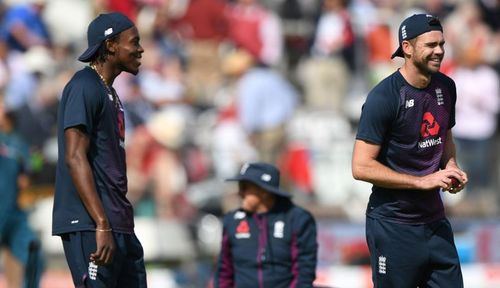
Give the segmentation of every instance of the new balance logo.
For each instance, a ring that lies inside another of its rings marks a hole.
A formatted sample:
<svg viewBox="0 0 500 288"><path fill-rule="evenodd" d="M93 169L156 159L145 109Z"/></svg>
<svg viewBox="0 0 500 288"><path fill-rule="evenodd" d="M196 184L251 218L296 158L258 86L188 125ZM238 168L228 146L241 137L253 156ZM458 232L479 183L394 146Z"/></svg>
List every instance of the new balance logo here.
<svg viewBox="0 0 500 288"><path fill-rule="evenodd" d="M414 106L414 99L409 99L411 100L406 100L405 107L405 108L409 108Z"/></svg>
<svg viewBox="0 0 500 288"><path fill-rule="evenodd" d="M381 274L386 274L386 257L382 256L379 256L378 261L378 273Z"/></svg>

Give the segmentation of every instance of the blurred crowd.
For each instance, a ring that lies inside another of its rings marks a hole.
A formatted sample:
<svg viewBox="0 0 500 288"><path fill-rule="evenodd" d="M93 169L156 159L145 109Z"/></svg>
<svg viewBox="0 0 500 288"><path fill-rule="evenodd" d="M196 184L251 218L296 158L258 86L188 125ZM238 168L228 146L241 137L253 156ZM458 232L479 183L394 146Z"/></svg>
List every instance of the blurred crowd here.
<svg viewBox="0 0 500 288"><path fill-rule="evenodd" d="M497 216L499 177L498 147L500 44L500 1L491 0L188 0L5 0L0 2L0 89L5 106L15 116L18 132L30 146L33 157L32 189L35 198L51 196L57 152L55 127L59 97L70 76L84 65L75 59L86 48L86 27L93 17L103 11L121 11L136 22L145 51L138 77L122 73L113 84L125 107L127 131L126 142L130 200L135 204L137 215L177 220L188 224L203 212L218 215L237 205L237 194L222 183L225 178L233 176L243 162L259 160L275 163L282 171L284 185L299 203L308 207L319 217L363 218L369 187L351 179L350 157L358 116L367 91L381 79L398 68L401 62L389 59L397 44L397 25L409 14L425 12L438 16L444 25L446 56L441 70L455 80L458 93L455 134L460 164L469 173L470 185L462 195L444 200L455 214L477 216Z"/></svg>

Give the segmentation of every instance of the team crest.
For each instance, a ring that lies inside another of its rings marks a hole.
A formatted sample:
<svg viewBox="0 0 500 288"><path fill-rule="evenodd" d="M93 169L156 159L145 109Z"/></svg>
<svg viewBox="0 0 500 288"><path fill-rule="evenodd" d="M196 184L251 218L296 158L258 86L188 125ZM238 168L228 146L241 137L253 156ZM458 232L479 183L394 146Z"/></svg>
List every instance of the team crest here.
<svg viewBox="0 0 500 288"><path fill-rule="evenodd" d="M437 102L438 105L443 105L444 103L444 97L442 91L442 89L440 88L436 88L435 90Z"/></svg>
<svg viewBox="0 0 500 288"><path fill-rule="evenodd" d="M381 274L386 274L387 272L387 258L384 256L379 256L378 261L378 273Z"/></svg>
<svg viewBox="0 0 500 288"><path fill-rule="evenodd" d="M236 233L235 237L238 239L243 239L250 238L251 234L250 233L250 228L248 222L245 220L242 221L241 220L236 229Z"/></svg>
<svg viewBox="0 0 500 288"><path fill-rule="evenodd" d="M274 227L273 236L276 238L283 238L284 236L284 229L285 223L282 221L277 221L274 223Z"/></svg>
<svg viewBox="0 0 500 288"><path fill-rule="evenodd" d="M88 271L89 279L92 280L96 280L97 276L98 269L98 265L97 265L93 262L89 262Z"/></svg>

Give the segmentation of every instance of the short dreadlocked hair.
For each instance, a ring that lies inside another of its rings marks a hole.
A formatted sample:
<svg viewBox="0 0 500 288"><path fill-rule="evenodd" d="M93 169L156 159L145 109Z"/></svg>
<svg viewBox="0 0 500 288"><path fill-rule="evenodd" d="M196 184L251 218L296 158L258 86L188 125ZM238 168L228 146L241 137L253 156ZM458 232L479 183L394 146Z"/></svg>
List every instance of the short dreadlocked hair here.
<svg viewBox="0 0 500 288"><path fill-rule="evenodd" d="M90 59L89 62L92 63L105 62L108 56L112 54L107 48L105 44L107 40L108 41L116 42L119 40L120 34L121 33L119 33L107 39L102 42L98 49Z"/></svg>

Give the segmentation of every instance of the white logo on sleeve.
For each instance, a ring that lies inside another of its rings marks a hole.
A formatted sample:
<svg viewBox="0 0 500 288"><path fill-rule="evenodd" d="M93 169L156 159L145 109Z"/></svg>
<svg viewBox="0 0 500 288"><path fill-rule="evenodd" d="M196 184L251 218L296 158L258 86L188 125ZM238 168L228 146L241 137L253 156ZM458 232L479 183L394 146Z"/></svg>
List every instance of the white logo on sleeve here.
<svg viewBox="0 0 500 288"><path fill-rule="evenodd" d="M381 274L386 274L386 257L382 256L379 256L378 261L378 273Z"/></svg>
<svg viewBox="0 0 500 288"><path fill-rule="evenodd" d="M92 280L96 280L97 276L98 269L98 265L97 265L93 262L89 262L88 270L89 278Z"/></svg>

